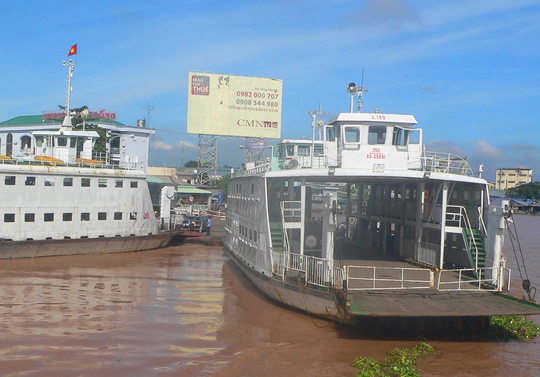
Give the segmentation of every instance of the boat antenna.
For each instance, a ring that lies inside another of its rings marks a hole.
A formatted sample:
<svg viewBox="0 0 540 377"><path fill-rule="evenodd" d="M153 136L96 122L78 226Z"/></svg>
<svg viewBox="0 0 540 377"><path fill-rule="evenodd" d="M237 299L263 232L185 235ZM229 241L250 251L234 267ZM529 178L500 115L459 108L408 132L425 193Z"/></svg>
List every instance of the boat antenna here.
<svg viewBox="0 0 540 377"><path fill-rule="evenodd" d="M70 99L71 93L73 89L71 85L71 78L73 77L74 67L76 64L71 58L68 62L64 61L62 63L63 66L67 66L68 68L67 84L66 107L65 111L66 115L63 122L62 126L72 127L71 126L71 120Z"/></svg>
<svg viewBox="0 0 540 377"><path fill-rule="evenodd" d="M315 110L308 111L308 114L310 114L312 119L311 128L312 126L311 152L310 150L311 160L311 168L313 168L314 156L314 149L315 133L316 121L316 117L322 113L322 104L320 104L319 111Z"/></svg>
<svg viewBox="0 0 540 377"><path fill-rule="evenodd" d="M362 76L361 85L359 89L358 90L358 97L357 112L360 112L363 105L363 101L362 100L364 92L367 92L369 88L365 87L364 86L364 68L362 68Z"/></svg>

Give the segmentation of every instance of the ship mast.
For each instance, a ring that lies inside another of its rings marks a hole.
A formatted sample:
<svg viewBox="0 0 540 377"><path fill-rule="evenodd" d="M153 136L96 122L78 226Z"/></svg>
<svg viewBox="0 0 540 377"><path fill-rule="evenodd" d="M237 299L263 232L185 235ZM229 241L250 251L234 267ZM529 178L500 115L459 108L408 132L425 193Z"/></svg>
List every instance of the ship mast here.
<svg viewBox="0 0 540 377"><path fill-rule="evenodd" d="M355 83L353 82L349 83L347 89L347 91L350 97L350 112L353 113L354 111L354 99L355 95L359 95L358 96L357 112L360 112L362 107L363 107L363 102L362 100L364 92L368 92L368 88L363 86L364 80L364 69L362 69L362 78L360 87L357 87Z"/></svg>
<svg viewBox="0 0 540 377"><path fill-rule="evenodd" d="M76 65L71 58L68 62L64 61L62 63L63 66L67 66L68 68L67 86L66 105L65 111L66 115L63 122L62 127L72 127L71 120L72 118L70 108L70 101L71 93L73 89L71 85L71 78L73 77L74 67Z"/></svg>

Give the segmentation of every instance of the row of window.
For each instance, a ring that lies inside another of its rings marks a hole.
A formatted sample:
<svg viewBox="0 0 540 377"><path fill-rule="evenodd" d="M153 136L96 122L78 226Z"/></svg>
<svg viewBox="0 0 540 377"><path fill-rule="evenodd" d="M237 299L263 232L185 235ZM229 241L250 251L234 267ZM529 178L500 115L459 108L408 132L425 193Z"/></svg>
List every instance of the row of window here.
<svg viewBox="0 0 540 377"><path fill-rule="evenodd" d="M5 223L12 223L16 221L16 213L5 213L3 218ZM24 222L28 222L30 223L36 221L36 213L24 213ZM43 213L43 222L51 222L55 221L55 213ZM62 213L62 221L73 221L73 213L69 212ZM80 215L80 221L90 221L91 213L87 212L82 212ZM102 221L107 220L107 212L97 212L97 220ZM113 220L123 220L123 212L113 212ZM129 220L137 220L137 212L129 212Z"/></svg>
<svg viewBox="0 0 540 377"><path fill-rule="evenodd" d="M248 237L250 241L256 242L258 241L257 231L247 227L248 226L240 225L237 221L231 222L231 220L227 218L227 222L230 228L231 224L235 230L239 232L240 235L247 239Z"/></svg>
<svg viewBox="0 0 540 377"><path fill-rule="evenodd" d="M70 187L74 186L75 179L70 177L66 177L64 178L58 178L59 183L61 183L66 187ZM4 183L7 186L16 185L17 176L11 176L7 175L9 176L5 176ZM36 176L26 176L24 182L26 186L35 186L37 181ZM46 177L44 180L44 186L55 186L57 180L56 177ZM91 187L91 178L80 178L79 183L80 187ZM108 178L98 178L98 187L102 188L106 188L108 184ZM124 180L120 179L114 179L114 187L118 188L122 188L124 185ZM131 180L129 187L132 188L138 188L138 180Z"/></svg>
<svg viewBox="0 0 540 377"><path fill-rule="evenodd" d="M235 193L239 194L242 193L242 184L236 183ZM251 185L251 195L254 195L255 189L255 185L253 182Z"/></svg>

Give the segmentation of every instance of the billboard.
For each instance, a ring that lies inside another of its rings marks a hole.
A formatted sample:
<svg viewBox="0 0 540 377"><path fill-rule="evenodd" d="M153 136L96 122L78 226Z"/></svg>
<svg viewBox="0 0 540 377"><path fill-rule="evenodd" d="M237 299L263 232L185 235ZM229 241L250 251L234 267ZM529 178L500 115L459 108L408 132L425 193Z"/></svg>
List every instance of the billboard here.
<svg viewBox="0 0 540 377"><path fill-rule="evenodd" d="M276 79L203 73L190 72L188 87L188 109L187 132L191 134L199 134L250 137L265 138L281 138L282 90L282 81Z"/></svg>

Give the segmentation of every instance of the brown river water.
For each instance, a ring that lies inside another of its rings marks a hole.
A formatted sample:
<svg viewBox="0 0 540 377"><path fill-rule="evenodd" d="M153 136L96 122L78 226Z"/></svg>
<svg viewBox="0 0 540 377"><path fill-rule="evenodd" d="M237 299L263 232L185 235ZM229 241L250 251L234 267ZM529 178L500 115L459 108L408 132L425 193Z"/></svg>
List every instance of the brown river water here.
<svg viewBox="0 0 540 377"><path fill-rule="evenodd" d="M258 293L232 263L222 247L186 244L153 251L112 255L57 257L0 261L0 376L218 376L223 377L256 376L340 376L354 377L358 371L350 365L356 356L366 356L381 360L389 349L417 345L416 340L386 340L366 338L347 329L274 304ZM425 360L419 365L422 376L540 376L540 338L528 342L518 341L480 342L449 340L427 341L440 352L440 356ZM531 284L540 286L540 217L514 216ZM523 295L518 270L513 270L513 294ZM514 254L507 254L510 267L515 265ZM512 250L508 240L504 249ZM539 324L540 318L532 317Z"/></svg>

